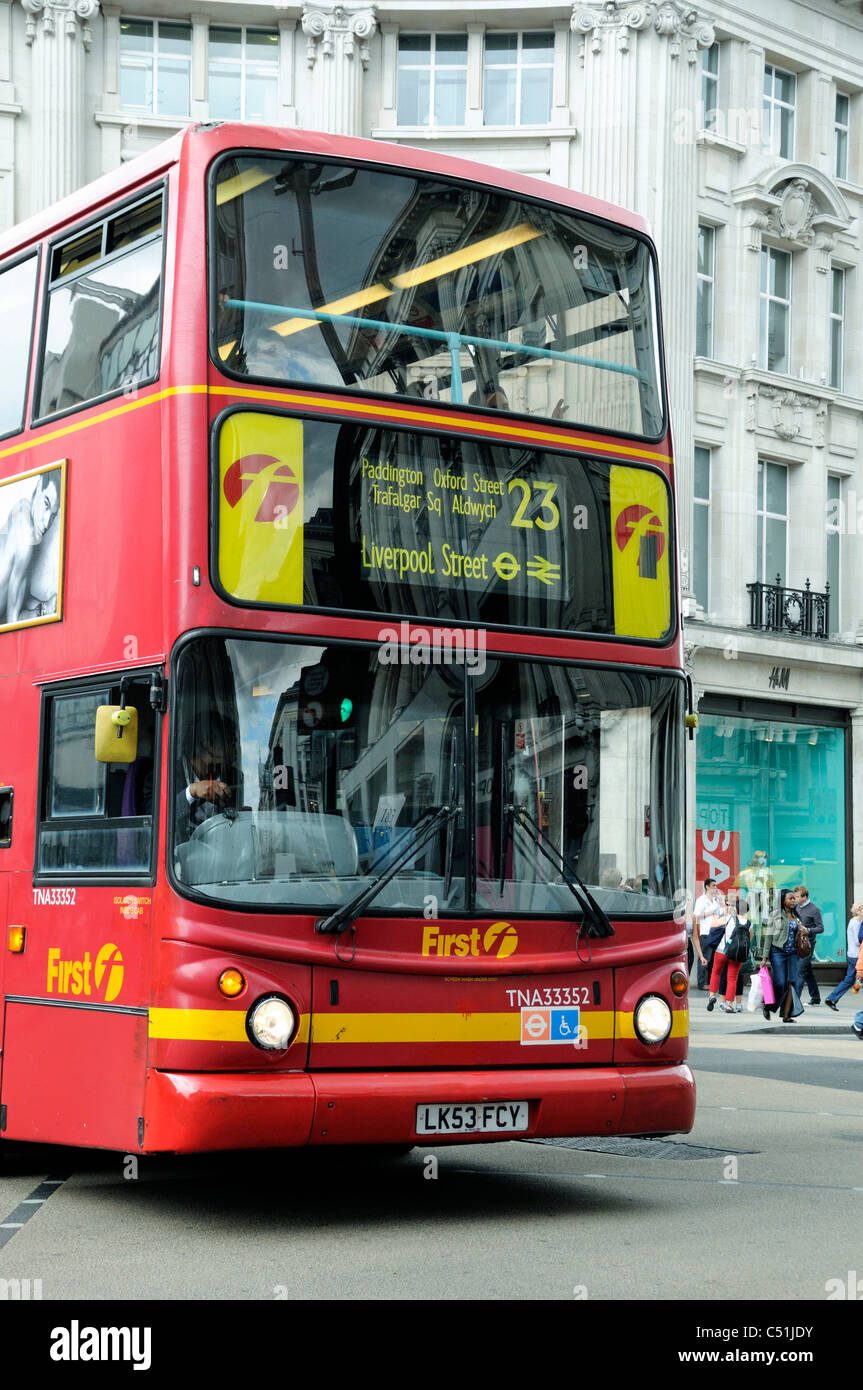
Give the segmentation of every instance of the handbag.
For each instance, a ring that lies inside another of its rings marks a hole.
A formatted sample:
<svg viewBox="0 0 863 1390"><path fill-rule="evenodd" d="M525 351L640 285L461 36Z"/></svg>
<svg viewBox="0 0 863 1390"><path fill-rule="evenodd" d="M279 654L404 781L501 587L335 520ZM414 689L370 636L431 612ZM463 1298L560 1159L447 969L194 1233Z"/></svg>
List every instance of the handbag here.
<svg viewBox="0 0 863 1390"><path fill-rule="evenodd" d="M813 943L808 931L802 923L797 927L796 942L796 952L798 957L802 959L807 959L811 957L813 950Z"/></svg>

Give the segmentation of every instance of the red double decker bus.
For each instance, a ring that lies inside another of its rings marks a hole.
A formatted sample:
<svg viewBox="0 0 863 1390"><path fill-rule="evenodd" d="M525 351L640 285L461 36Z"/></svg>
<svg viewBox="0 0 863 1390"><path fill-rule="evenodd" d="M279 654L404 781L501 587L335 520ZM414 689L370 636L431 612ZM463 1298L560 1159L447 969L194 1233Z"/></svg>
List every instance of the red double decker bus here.
<svg viewBox="0 0 863 1390"><path fill-rule="evenodd" d="M0 245L0 649L0 876L2 1035L0 1137L144 1152L686 1131L693 1121L683 930L673 913L683 874L683 742L686 705L674 559L673 479L654 250L639 218L564 189L449 158L367 141L230 124L192 129L8 234Z"/></svg>

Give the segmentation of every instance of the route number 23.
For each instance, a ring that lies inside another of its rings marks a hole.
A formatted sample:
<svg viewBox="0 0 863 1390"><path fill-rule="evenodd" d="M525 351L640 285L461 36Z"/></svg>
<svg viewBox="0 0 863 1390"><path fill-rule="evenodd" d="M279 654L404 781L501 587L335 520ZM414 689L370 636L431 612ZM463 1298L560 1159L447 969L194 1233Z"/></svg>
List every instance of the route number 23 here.
<svg viewBox="0 0 863 1390"><path fill-rule="evenodd" d="M558 527L560 519L559 509L554 499L558 484L546 482L537 482L532 485L519 477L509 481L508 489L510 493L515 489L521 489L522 496L510 525L514 527L531 528L535 525L540 529L550 531ZM534 519L526 518L525 513L536 493L543 497L539 504L540 510L548 513L549 520L538 516Z"/></svg>

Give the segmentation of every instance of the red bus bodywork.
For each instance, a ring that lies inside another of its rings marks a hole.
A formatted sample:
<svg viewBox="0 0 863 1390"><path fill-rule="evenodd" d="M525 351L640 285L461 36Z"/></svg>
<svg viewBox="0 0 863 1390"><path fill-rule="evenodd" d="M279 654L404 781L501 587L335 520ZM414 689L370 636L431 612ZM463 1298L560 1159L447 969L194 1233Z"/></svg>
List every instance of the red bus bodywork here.
<svg viewBox="0 0 863 1390"><path fill-rule="evenodd" d="M333 938L314 934L314 915L258 913L187 901L165 876L169 783L165 738L157 788L158 870L151 887L33 887L41 688L79 676L165 667L181 634L202 629L378 640L379 620L238 608L219 597L209 579L208 431L226 405L252 402L344 416L345 393L232 382L207 358L206 170L221 152L248 148L306 152L492 182L500 189L548 199L547 184L422 151L305 132L226 125L186 132L17 228L0 241L0 262L42 244L36 323L46 298L46 245L127 197L165 182L167 209L161 372L155 385L75 411L0 442L0 479L68 459L64 617L57 623L1 633L2 783L14 788L14 832L0 862L0 921L27 928L23 952L0 951L2 1138L145 1152L416 1141L417 1104L530 1102L528 1136L686 1132L694 1118L694 1083L687 1064L688 1008L669 983L685 956L685 928L672 921L616 924L614 937L592 942L589 965L577 955L575 922L518 921L518 952L501 958L484 942L490 919L440 922L436 949L423 954L425 921L367 916L358 920L354 961L336 959ZM561 425L438 407L435 429L464 433L491 428L498 442L524 442L651 462L672 478L671 439L648 445ZM680 632L663 648L510 632L489 636L497 651L682 670ZM574 1066L572 1047L525 1048L518 1034L519 1006L545 1003L567 987L587 987L592 1011L591 1050ZM272 990L289 995L300 1011L300 1032L285 1054L268 1054L251 1045L243 1021L250 1001ZM94 970L79 972L87 987L74 994L74 971L50 977L49 962L93 963L106 943L118 948L123 982L109 1005ZM632 1027L633 1008L646 992L664 996L673 1011L672 1034L662 1046L642 1045ZM368 419L402 425L428 415L428 404L363 396L358 403ZM553 190L557 202L645 231L639 218L573 192ZM219 994L218 977L229 966L243 970L247 990L233 1001ZM454 938L475 932L468 954L455 954ZM32 419L33 361L25 420Z"/></svg>

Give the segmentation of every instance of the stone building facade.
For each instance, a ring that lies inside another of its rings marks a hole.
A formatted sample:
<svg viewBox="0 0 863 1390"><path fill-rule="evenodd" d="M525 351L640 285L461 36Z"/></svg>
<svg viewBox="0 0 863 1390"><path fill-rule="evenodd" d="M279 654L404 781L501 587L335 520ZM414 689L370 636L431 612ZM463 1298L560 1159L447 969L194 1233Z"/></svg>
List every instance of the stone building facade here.
<svg viewBox="0 0 863 1390"><path fill-rule="evenodd" d="M188 121L239 118L378 138L458 154L563 183L637 210L649 219L659 248L665 335L677 464L687 658L703 718L689 768L692 874L780 885L805 878L828 915L828 955L840 956L847 904L863 894L863 819L852 812L863 791L863 362L860 321L863 190L863 18L858 0L762 0L757 8L718 0L579 0L566 4L529 0L351 0L269 5L238 0L136 0L127 7L98 0L0 0L0 226L9 225L164 138Z"/></svg>

